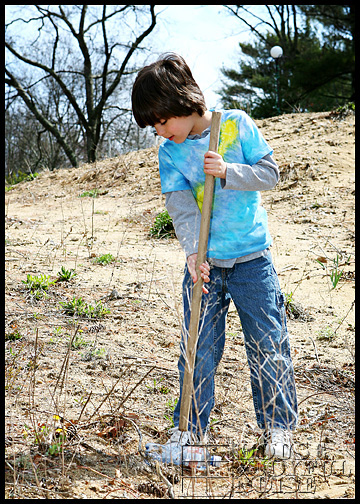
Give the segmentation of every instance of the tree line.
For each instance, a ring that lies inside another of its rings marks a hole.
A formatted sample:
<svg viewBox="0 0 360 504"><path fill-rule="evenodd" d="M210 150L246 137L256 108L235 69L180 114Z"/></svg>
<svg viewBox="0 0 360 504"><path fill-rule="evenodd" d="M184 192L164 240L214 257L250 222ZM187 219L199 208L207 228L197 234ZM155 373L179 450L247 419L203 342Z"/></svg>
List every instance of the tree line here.
<svg viewBox="0 0 360 504"><path fill-rule="evenodd" d="M148 41L158 21L154 5L106 5L100 6L77 5L21 6L6 19L5 106L6 177L11 178L20 173L31 173L46 168L51 170L67 166L77 166L82 162L90 162L122 152L147 147L154 140L151 132L139 130L132 119L130 97L133 80L137 72L151 52ZM247 26L254 40L239 43L239 61L236 68L222 68L223 82L218 92L223 106L247 110L255 118L268 117L276 114L302 110L329 110L355 100L355 14L353 5L279 5L263 6L266 10L262 17L252 10L252 6L229 5L220 7L239 19L239 25ZM284 55L276 62L272 59L269 50L275 45L281 46Z"/></svg>

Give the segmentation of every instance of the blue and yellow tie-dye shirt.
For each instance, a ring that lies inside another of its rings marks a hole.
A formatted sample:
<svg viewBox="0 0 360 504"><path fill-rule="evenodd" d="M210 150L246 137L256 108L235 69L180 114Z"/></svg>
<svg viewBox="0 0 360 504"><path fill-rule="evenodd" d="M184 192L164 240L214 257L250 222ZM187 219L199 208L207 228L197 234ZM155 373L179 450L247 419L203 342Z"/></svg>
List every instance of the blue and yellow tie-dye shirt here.
<svg viewBox="0 0 360 504"><path fill-rule="evenodd" d="M236 258L266 249L271 243L271 237L268 230L266 210L261 206L261 196L259 191L246 191L225 189L221 187L220 179L216 177L207 255L209 258L226 259ZM203 201L205 174L203 170L204 160L204 154L209 150L209 136L197 139L187 139L180 145L166 139L159 147L159 165L162 193L192 189L191 190L201 211ZM219 146L218 151L227 163L255 164L264 156L274 152L265 140L254 122L245 112L238 110L222 111Z"/></svg>

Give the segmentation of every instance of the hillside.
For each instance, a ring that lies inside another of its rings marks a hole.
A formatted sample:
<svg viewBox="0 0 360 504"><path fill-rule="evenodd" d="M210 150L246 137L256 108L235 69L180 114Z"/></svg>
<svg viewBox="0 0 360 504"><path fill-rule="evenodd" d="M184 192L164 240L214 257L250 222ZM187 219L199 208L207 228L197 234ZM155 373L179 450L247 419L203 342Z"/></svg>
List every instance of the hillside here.
<svg viewBox="0 0 360 504"><path fill-rule="evenodd" d="M168 495L165 478L143 462L138 450L139 440L164 443L178 389L177 365L181 318L181 287L185 257L176 239L161 240L148 237L155 216L165 207L158 174L156 147L80 167L41 173L34 181L20 183L5 194L5 280L6 498L152 498ZM293 466L287 468L289 477L287 493L278 493L279 478L265 491L266 497L354 497L355 423L354 419L355 259L355 118L354 114L300 113L256 121L273 150L281 171L281 180L274 190L261 193L273 240L272 255L288 305L288 325L297 385L300 418L295 440L307 464L298 467L296 485ZM216 379L216 407L212 415L211 443L218 445L218 453L232 460L224 445L230 442L250 448L258 438L240 322L232 304L228 316L225 351ZM212 472L218 477L207 494L255 498L259 496L257 465L245 470L239 461ZM47 295L37 300L26 287L27 276L47 275L55 282L62 267L77 274L68 281L57 281L48 288ZM81 303L110 310L102 317L73 317L64 312L59 302L71 304L76 297ZM172 487L175 496L198 495L205 491L204 478L198 478L193 486L188 478L182 479ZM234 470L237 487L229 487ZM106 264L105 254L112 254L113 260Z"/></svg>

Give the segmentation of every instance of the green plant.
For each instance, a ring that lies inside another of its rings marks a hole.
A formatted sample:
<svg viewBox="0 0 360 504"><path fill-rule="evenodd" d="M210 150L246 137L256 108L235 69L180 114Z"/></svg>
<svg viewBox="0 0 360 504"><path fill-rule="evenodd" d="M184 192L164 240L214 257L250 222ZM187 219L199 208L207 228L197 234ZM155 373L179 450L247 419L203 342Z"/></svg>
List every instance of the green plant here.
<svg viewBox="0 0 360 504"><path fill-rule="evenodd" d="M336 258L333 259L333 265L329 274L332 285L332 289L335 289L344 272L344 269L340 270L339 265L339 255L337 254ZM327 267L318 259L315 260L321 265L321 267L327 271ZM345 262L345 264L349 264L350 259L350 255Z"/></svg>
<svg viewBox="0 0 360 504"><path fill-rule="evenodd" d="M5 333L5 341L15 341L19 339L21 339L22 336L18 330L14 330L13 332L9 333Z"/></svg>
<svg viewBox="0 0 360 504"><path fill-rule="evenodd" d="M50 280L50 276L45 275L41 274L40 276L33 276L28 273L27 278L21 282L25 284L25 288L29 290L32 295L37 299L39 299L43 297L50 286L56 282Z"/></svg>
<svg viewBox="0 0 360 504"><path fill-rule="evenodd" d="M82 298L77 298L74 296L72 300L67 302L60 302L60 304L63 308L65 312L69 315L86 316L86 309L87 305L85 302Z"/></svg>
<svg viewBox="0 0 360 504"><path fill-rule="evenodd" d="M108 253L94 259L94 262L100 264L105 265L115 260L114 256L112 254Z"/></svg>
<svg viewBox="0 0 360 504"><path fill-rule="evenodd" d="M5 179L7 184L11 186L15 185L23 181L31 181L35 179L39 174L38 172L31 173L29 174L25 172L17 172L19 173L8 175Z"/></svg>
<svg viewBox="0 0 360 504"><path fill-rule="evenodd" d="M101 301L96 302L94 306L85 302L82 298L77 298L74 296L72 300L67 302L59 302L65 312L70 315L81 317L92 318L101 318L111 312L102 305Z"/></svg>
<svg viewBox="0 0 360 504"><path fill-rule="evenodd" d="M333 258L333 260L334 265L330 273L330 279L333 286L333 289L335 289L344 271L344 269L343 268L340 272L339 269L339 255L338 254L334 260ZM348 262L350 258L350 255L347 261Z"/></svg>
<svg viewBox="0 0 360 504"><path fill-rule="evenodd" d="M336 114L340 114L340 115L345 113L348 111L354 111L355 113L355 103L353 102L349 102L342 106L339 106L335 111Z"/></svg>
<svg viewBox="0 0 360 504"><path fill-rule="evenodd" d="M166 412L164 415L164 419L165 419L170 422L170 427L174 427L173 414L175 408L178 401L178 398L176 398L170 397L166 403Z"/></svg>
<svg viewBox="0 0 360 504"><path fill-rule="evenodd" d="M38 424L37 430L33 431L30 427L25 424L24 426L23 433L24 438L28 438L33 436L33 443L42 447L47 454L52 456L57 455L61 452L63 445L66 439L66 434L65 430L59 427L57 428L53 428L48 425L44 423L42 424ZM59 417L56 415L54 415L54 419Z"/></svg>
<svg viewBox="0 0 360 504"><path fill-rule="evenodd" d="M77 274L74 269L66 270L64 266L62 266L60 271L56 274L58 275L57 281L71 281L69 280L77 275Z"/></svg>
<svg viewBox="0 0 360 504"><path fill-rule="evenodd" d="M78 196L81 197L91 197L95 198L99 196L99 190L96 188L89 191L85 191Z"/></svg>
<svg viewBox="0 0 360 504"><path fill-rule="evenodd" d="M166 209L159 213L155 219L154 223L149 232L150 236L155 237L162 238L166 238L175 236L175 232L172 220Z"/></svg>
<svg viewBox="0 0 360 504"><path fill-rule="evenodd" d="M291 290L290 294L286 293L284 293L285 301L285 307L292 313L294 310L294 304L293 293Z"/></svg>
<svg viewBox="0 0 360 504"><path fill-rule="evenodd" d="M169 393L170 391L170 389L163 384L161 386L160 383L164 380L163 376L162 379L161 377L158 384L155 377L153 380L153 385L146 385L147 388L155 393L159 393L158 392L165 395Z"/></svg>
<svg viewBox="0 0 360 504"><path fill-rule="evenodd" d="M265 468L274 463L266 457L260 459L256 455L256 448L248 450L244 448L239 448L241 449L235 451L233 455L234 455L234 463L238 466L243 466L248 467L250 466L258 468Z"/></svg>
<svg viewBox="0 0 360 504"><path fill-rule="evenodd" d="M106 349L102 348L97 348L99 349L94 349L90 351L90 355L93 357L97 358L101 358L105 357L106 353Z"/></svg>
<svg viewBox="0 0 360 504"><path fill-rule="evenodd" d="M241 448L233 455L235 455L235 459L244 465L254 465L254 461L253 458L255 451L255 449L248 450Z"/></svg>
<svg viewBox="0 0 360 504"><path fill-rule="evenodd" d="M328 341L328 342L333 340L335 338L336 334L333 329L329 326L328 326L324 329L316 331L317 337L319 340Z"/></svg>
<svg viewBox="0 0 360 504"><path fill-rule="evenodd" d="M75 334L75 336L72 341L71 346L71 348L76 350L80 348L88 345L88 344L83 338L81 335L82 334L77 334L82 330L79 330L78 333ZM69 339L71 339L71 336L69 336Z"/></svg>

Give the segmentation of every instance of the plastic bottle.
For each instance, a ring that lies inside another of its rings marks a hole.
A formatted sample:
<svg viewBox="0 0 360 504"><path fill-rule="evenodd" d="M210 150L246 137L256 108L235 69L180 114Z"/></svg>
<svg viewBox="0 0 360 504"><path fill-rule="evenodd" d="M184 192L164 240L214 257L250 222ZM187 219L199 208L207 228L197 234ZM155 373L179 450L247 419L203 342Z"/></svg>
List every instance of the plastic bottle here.
<svg viewBox="0 0 360 504"><path fill-rule="evenodd" d="M164 445L153 443L147 443L145 446L146 456L167 464L182 465L189 467L196 467L197 470L205 470L207 464L208 464L218 467L220 466L221 457L214 455L211 456L204 446L183 446L177 443L169 443Z"/></svg>

